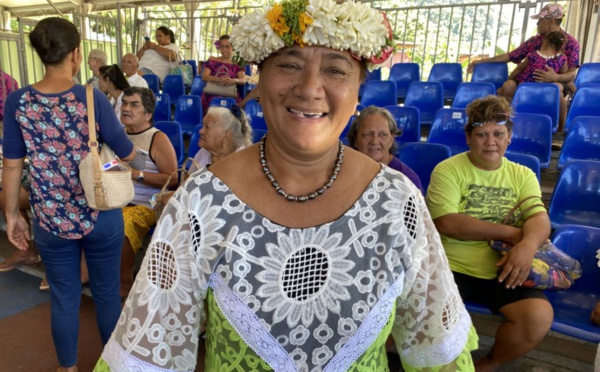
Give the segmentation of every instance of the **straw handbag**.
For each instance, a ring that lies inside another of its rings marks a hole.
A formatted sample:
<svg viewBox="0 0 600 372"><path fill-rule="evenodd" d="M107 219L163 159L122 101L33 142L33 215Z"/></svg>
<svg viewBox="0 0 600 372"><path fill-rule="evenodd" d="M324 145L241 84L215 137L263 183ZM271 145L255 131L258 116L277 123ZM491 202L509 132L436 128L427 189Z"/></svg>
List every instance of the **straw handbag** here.
<svg viewBox="0 0 600 372"><path fill-rule="evenodd" d="M79 166L79 175L89 207L98 210L109 210L125 207L134 197L134 187L131 178L131 168L127 164L117 160L117 170L104 170L102 166L116 159L114 152L109 148L107 144L103 144L100 154L98 152L98 144L96 136L94 104L93 95L93 89L89 84L86 87L88 122L89 140L88 144L90 149L88 156L82 160Z"/></svg>
<svg viewBox="0 0 600 372"><path fill-rule="evenodd" d="M192 164L198 169L200 165L193 158L189 157L183 162L181 167L170 175L165 183L161 189L161 191L153 195L150 202L158 220L162 214L162 213L168 202L174 193L172 190L168 190L168 186L170 183L173 176L178 175L179 179L177 184L181 185L189 178L190 174L189 170Z"/></svg>

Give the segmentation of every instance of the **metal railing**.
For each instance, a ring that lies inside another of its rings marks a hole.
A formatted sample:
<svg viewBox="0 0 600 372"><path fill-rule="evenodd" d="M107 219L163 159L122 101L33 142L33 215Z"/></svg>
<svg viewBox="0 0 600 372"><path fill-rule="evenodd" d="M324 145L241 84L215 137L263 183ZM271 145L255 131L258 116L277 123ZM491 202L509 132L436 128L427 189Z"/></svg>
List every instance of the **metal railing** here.
<svg viewBox="0 0 600 372"><path fill-rule="evenodd" d="M394 1L369 1L387 13L398 38L398 50L381 73L385 78L392 64L400 62L418 62L421 66L422 79L427 76L432 65L439 62L461 62L465 68L471 60L500 54L512 49L536 33L536 20L530 19L531 15L537 13L546 2L524 1L525 2L505 1L401 7L393 6ZM104 49L109 56L108 63L119 63L123 54L137 51L145 36L152 36L156 28L163 25L172 29L185 59L205 60L219 54L213 42L221 35L229 33L239 17L252 10L256 6L241 6L239 0L207 2L182 2L176 4L159 4L129 5L118 3L116 9L84 14L80 12L67 13L66 17L74 21L82 33L84 59L92 48ZM43 67L29 46L28 34L37 19L18 18L19 29L12 32L0 32L0 62L5 70L15 77L21 85L32 83L40 79L43 74ZM563 27L582 43L582 62L588 62L595 53L596 37L598 30L598 16L597 7L586 6L593 0L565 0L560 2L565 8L567 17L563 21ZM80 73L80 81L86 81L92 73L83 64Z"/></svg>

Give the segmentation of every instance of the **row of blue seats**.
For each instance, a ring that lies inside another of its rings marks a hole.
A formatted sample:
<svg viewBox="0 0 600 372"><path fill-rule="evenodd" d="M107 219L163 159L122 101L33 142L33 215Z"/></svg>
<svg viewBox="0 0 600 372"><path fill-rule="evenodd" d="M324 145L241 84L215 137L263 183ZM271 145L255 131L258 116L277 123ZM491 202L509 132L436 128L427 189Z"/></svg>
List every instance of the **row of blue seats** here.
<svg viewBox="0 0 600 372"><path fill-rule="evenodd" d="M433 65L427 80L429 82L441 82L443 86L443 95L444 99L454 99L458 88L459 84L463 82L463 66L459 63L437 63ZM395 83L397 90L397 99L402 100L407 96L410 83L420 80L420 66L416 63L396 63L391 67L388 81ZM470 82L488 82L493 84L496 91L508 78L508 67L506 63L482 63L475 66ZM579 67L575 82L576 87L579 88L588 83L600 83L600 63L584 63ZM381 70L375 70L367 75L366 82L371 81L381 81Z"/></svg>

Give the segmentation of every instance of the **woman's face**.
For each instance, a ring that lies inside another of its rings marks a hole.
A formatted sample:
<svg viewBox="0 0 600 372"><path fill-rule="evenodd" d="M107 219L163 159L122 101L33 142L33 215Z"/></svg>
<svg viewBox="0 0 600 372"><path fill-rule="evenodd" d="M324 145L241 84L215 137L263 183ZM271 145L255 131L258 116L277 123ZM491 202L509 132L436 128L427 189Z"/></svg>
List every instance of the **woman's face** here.
<svg viewBox="0 0 600 372"><path fill-rule="evenodd" d="M205 149L210 152L217 152L222 150L224 142L226 139L225 132L220 122L217 121L217 117L209 113L209 114L204 117L202 121L203 126L200 131L200 139L198 143L200 147Z"/></svg>
<svg viewBox="0 0 600 372"><path fill-rule="evenodd" d="M162 32L161 30L157 30L155 34L157 44L161 45L167 45L171 43L170 37Z"/></svg>
<svg viewBox="0 0 600 372"><path fill-rule="evenodd" d="M392 157L389 151L393 144L394 138L389 128L389 124L386 118L380 114L372 114L362 121L358 129L355 146L357 150L367 155L376 161L381 163L388 164Z"/></svg>
<svg viewBox="0 0 600 372"><path fill-rule="evenodd" d="M500 167L504 155L510 142L511 134L505 125L498 125L492 121L487 121L483 126L475 127L471 133L467 135L467 143L470 149L470 156L473 163L479 168L487 170L494 170Z"/></svg>
<svg viewBox="0 0 600 372"><path fill-rule="evenodd" d="M267 58L263 63L261 71L261 81L258 87L258 93L269 131L269 140L277 141L279 146L289 154L306 155L310 153L329 151L333 146L337 146L339 136L356 108L361 72L360 64L349 53L318 46L294 46L289 48L285 48Z"/></svg>
<svg viewBox="0 0 600 372"><path fill-rule="evenodd" d="M87 62L90 69L93 73L94 76L97 76L99 72L100 64L100 63L99 59L92 57L88 57L88 61Z"/></svg>
<svg viewBox="0 0 600 372"><path fill-rule="evenodd" d="M98 81L99 88L103 93L107 94L109 90L110 82L109 78L106 76L100 73Z"/></svg>
<svg viewBox="0 0 600 372"><path fill-rule="evenodd" d="M219 41L220 46L219 50L222 56L228 59L232 57L233 52L233 48L230 42L231 41L227 39L223 39Z"/></svg>

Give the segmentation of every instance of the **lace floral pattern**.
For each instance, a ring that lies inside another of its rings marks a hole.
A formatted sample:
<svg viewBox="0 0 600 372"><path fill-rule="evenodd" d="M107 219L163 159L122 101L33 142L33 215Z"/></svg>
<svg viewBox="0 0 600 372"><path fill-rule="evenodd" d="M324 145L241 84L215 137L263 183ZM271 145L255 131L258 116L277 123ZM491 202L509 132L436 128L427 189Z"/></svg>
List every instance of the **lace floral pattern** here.
<svg viewBox="0 0 600 372"><path fill-rule="evenodd" d="M450 363L459 357L467 345L470 320L461 302L439 239L420 193L408 179L385 167L375 178L353 207L337 220L312 228L292 229L274 224L243 203L217 178L208 171L197 173L178 190L165 209L157 227L140 272L110 342L117 344L122 353L110 353L114 346L102 354L109 367L122 365L122 358L132 358L165 370L194 368L199 328L206 318L204 306L210 287L218 307L233 330L207 331L207 337L219 337L221 343L240 338L259 357L277 371L332 371L353 370L354 363L376 363L383 360L380 352L372 352L368 362L360 358L379 340L385 340L391 328L402 356L419 366L438 366ZM231 341L231 347L208 349L215 344L208 340L206 353L223 353L213 358L214 366L232 357L227 350L239 350L239 341Z"/></svg>

